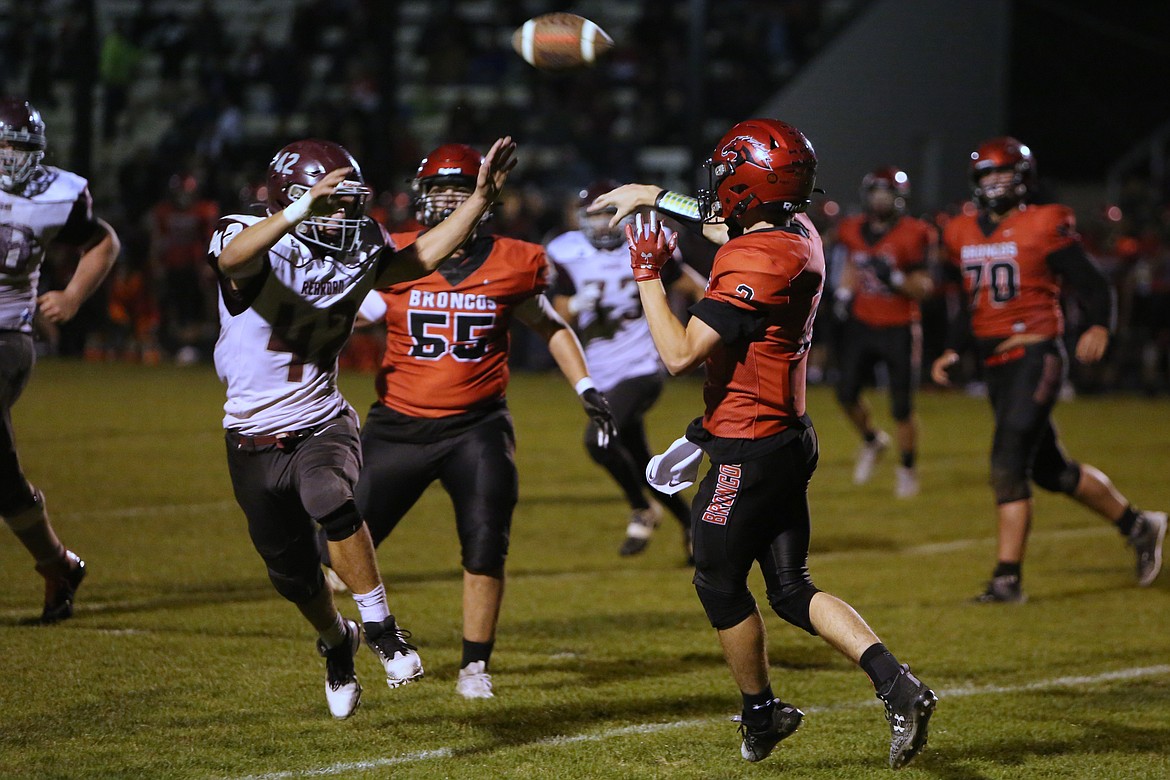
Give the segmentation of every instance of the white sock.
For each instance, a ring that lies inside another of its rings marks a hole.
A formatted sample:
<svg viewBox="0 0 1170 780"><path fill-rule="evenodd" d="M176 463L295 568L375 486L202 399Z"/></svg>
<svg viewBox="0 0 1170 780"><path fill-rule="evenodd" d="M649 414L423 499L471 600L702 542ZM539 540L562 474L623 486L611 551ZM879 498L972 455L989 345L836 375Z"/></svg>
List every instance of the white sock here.
<svg viewBox="0 0 1170 780"><path fill-rule="evenodd" d="M383 622L390 615L387 600L385 587L383 583L370 593L360 594L356 593L352 594L354 600L358 607L363 624L372 622L379 623Z"/></svg>
<svg viewBox="0 0 1170 780"><path fill-rule="evenodd" d="M347 638L347 634L342 616L339 612L335 614L335 621L333 626L326 630L319 632L319 636L328 649L332 649L342 644Z"/></svg>

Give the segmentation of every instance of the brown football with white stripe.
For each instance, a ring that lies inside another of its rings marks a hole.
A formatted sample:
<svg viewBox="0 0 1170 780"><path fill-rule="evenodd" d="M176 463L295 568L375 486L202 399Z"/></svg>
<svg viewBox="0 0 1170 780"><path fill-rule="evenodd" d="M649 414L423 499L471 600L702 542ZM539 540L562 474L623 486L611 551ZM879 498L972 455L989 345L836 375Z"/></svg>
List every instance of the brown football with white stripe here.
<svg viewBox="0 0 1170 780"><path fill-rule="evenodd" d="M595 23L581 16L564 12L555 12L541 15L528 20L512 34L512 45L516 52L530 65L543 70L560 70L591 66L613 47L613 39Z"/></svg>

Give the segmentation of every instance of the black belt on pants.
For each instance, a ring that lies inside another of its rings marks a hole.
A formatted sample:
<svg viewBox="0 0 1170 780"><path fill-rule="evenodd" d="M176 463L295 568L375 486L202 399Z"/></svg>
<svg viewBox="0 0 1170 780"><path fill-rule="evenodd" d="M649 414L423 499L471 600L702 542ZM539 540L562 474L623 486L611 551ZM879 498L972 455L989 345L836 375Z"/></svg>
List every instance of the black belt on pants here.
<svg viewBox="0 0 1170 780"><path fill-rule="evenodd" d="M316 428L307 428L297 430L254 436L242 434L230 429L226 431L228 439L237 450L254 451L274 446L283 451L291 451L304 439L312 435Z"/></svg>

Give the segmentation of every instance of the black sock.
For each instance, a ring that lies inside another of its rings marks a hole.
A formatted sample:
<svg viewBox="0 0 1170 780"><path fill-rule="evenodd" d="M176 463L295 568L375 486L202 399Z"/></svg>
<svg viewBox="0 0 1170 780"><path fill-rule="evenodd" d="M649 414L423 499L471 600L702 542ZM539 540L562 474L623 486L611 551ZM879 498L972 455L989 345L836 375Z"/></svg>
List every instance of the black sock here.
<svg viewBox="0 0 1170 780"><path fill-rule="evenodd" d="M461 668L466 666L471 663L478 661L483 661L486 665L490 659L491 654L494 646L494 640L487 642L474 642L464 639L462 641L462 655Z"/></svg>
<svg viewBox="0 0 1170 780"><path fill-rule="evenodd" d="M757 727L770 725L775 704L775 699L770 685L757 694L742 693L743 704L742 717L742 722L748 725Z"/></svg>
<svg viewBox="0 0 1170 780"><path fill-rule="evenodd" d="M901 460L902 466L908 469L914 468L916 459L916 455L915 451L905 451L901 453Z"/></svg>
<svg viewBox="0 0 1170 780"><path fill-rule="evenodd" d="M888 685L901 671L901 667L896 658L891 654L883 643L879 642L867 648L863 653L858 664L871 680L876 690L880 691Z"/></svg>
<svg viewBox="0 0 1170 780"><path fill-rule="evenodd" d="M1131 533L1138 519L1139 512L1131 505L1127 505L1125 510L1119 519L1115 521L1115 524L1121 534L1128 537Z"/></svg>
<svg viewBox="0 0 1170 780"><path fill-rule="evenodd" d="M999 561L993 573L993 577L1008 576L1014 576L1018 578L1022 577L1022 566L1021 562L1009 562Z"/></svg>
<svg viewBox="0 0 1170 780"><path fill-rule="evenodd" d="M877 436L876 432L871 430L863 434L863 438L866 444L872 444L876 440Z"/></svg>

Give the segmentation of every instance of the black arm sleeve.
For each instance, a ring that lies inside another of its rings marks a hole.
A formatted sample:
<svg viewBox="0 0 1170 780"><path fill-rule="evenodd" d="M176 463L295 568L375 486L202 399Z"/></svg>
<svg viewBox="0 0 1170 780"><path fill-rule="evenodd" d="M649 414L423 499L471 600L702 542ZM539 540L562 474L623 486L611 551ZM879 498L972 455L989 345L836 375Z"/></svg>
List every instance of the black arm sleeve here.
<svg viewBox="0 0 1170 780"><path fill-rule="evenodd" d="M1083 306L1089 326L1099 325L1105 327L1112 333L1116 327L1116 301L1115 292L1106 275L1102 272L1079 244L1073 244L1049 254L1046 258L1047 265L1055 273L1059 275L1070 285Z"/></svg>
<svg viewBox="0 0 1170 780"><path fill-rule="evenodd" d="M969 300L963 285L962 273L958 266L944 262L942 270L943 282L952 283L957 287L957 295L947 302L948 323L944 348L962 353L969 345L971 338Z"/></svg>
<svg viewBox="0 0 1170 780"><path fill-rule="evenodd" d="M690 313L705 323L718 333L723 343L729 344L749 336L757 330L765 319L765 314L759 311L743 309L729 303L704 297L689 308Z"/></svg>
<svg viewBox="0 0 1170 780"><path fill-rule="evenodd" d="M92 212L92 199L87 187L76 199L64 225L56 236L54 240L79 248L83 253L105 238L106 230L95 218Z"/></svg>

